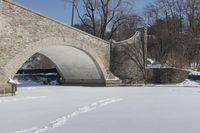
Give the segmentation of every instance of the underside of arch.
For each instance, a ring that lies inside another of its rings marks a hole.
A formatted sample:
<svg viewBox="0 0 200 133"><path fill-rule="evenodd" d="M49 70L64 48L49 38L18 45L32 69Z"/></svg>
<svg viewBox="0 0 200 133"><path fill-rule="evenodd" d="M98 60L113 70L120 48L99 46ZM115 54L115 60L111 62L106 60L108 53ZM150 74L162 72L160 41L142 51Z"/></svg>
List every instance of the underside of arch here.
<svg viewBox="0 0 200 133"><path fill-rule="evenodd" d="M79 49L69 46L52 46L39 51L39 53L44 55L49 58L52 62L54 62L57 67L57 69L62 78L61 81L62 84L67 85L78 85L101 86L105 86L105 79L101 69L100 68L98 64L93 58L83 51Z"/></svg>

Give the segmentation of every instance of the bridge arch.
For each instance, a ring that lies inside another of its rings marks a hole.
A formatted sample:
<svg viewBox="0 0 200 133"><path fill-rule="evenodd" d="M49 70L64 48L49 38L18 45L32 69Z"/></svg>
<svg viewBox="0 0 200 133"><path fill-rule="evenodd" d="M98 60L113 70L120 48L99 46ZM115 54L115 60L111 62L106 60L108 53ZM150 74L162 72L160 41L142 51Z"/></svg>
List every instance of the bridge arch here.
<svg viewBox="0 0 200 133"><path fill-rule="evenodd" d="M105 77L97 61L90 55L84 51L80 49L70 46L51 46L49 47L44 49L38 52L38 53L43 55L50 59L56 66L57 69L61 77L62 77L61 84L66 85L78 85L97 86L105 86Z"/></svg>
<svg viewBox="0 0 200 133"><path fill-rule="evenodd" d="M70 41L68 38L67 41L62 38L57 37L59 38L50 38L44 39L28 45L29 46L16 55L15 56L15 57L11 59L5 67L5 71L7 75L8 78L13 78L15 74L21 67L30 57L36 53L40 53L44 55L54 62L57 66L63 78L68 78L65 76L69 74L65 73L65 75L62 75L64 70L64 68L60 68L61 64L61 62L55 60L58 58L58 53L54 59L52 59L56 51L53 51L57 49L57 52L61 52L59 56L63 56L68 52L73 51L75 55L70 55L72 56L79 57L83 59L77 59L81 62L84 58L88 58L85 61L88 63L90 63L90 67L94 70L94 74L98 74L96 76L96 78L99 77L96 81L95 75L86 75L88 74L82 72L82 78L84 74L86 78L90 78L86 76L92 76L93 78L94 83L105 83L105 79L109 76L103 62L100 58L97 53L92 50L94 49L92 49L83 43L79 42L78 43L77 40ZM84 81L84 79L81 80L80 78L79 82ZM62 50L66 50L66 53L61 53L65 51ZM81 73L77 72L77 74L81 74ZM79 56L76 54L80 54ZM81 78L81 75L79 75L80 77ZM69 56L68 59L70 58Z"/></svg>

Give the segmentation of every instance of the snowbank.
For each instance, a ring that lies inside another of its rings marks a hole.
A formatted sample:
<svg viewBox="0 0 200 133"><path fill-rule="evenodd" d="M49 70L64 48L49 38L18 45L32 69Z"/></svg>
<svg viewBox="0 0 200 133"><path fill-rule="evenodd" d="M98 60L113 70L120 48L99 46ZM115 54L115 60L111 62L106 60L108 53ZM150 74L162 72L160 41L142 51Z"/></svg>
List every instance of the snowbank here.
<svg viewBox="0 0 200 133"><path fill-rule="evenodd" d="M200 76L200 72L198 71L190 70L190 71L189 75Z"/></svg>
<svg viewBox="0 0 200 133"><path fill-rule="evenodd" d="M193 80L186 79L184 82L177 84L177 86L181 86L192 87L200 87L200 80L193 81Z"/></svg>

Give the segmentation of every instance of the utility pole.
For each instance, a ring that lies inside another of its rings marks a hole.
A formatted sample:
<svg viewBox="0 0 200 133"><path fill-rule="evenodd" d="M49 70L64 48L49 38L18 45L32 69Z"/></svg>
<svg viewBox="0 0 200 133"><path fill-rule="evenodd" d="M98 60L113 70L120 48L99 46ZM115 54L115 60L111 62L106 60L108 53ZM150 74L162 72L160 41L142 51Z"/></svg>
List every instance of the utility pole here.
<svg viewBox="0 0 200 133"><path fill-rule="evenodd" d="M75 4L75 0L72 0L72 11L71 22L71 26L75 25L74 24L74 16Z"/></svg>
<svg viewBox="0 0 200 133"><path fill-rule="evenodd" d="M0 0L0 14L2 11L2 0Z"/></svg>

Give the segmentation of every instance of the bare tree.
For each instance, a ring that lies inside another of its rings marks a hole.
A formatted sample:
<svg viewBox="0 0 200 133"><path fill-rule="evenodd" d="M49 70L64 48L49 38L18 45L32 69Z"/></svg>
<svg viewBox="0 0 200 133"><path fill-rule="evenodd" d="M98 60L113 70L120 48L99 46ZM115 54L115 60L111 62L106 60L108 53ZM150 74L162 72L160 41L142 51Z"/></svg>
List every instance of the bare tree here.
<svg viewBox="0 0 200 133"><path fill-rule="evenodd" d="M108 39L112 39L116 41L120 41L125 40L130 38L134 35L138 28L138 27L143 25L143 19L141 17L134 14L130 15L127 15L123 17L126 18L122 20L117 23L120 23L118 27L113 30L115 31L111 31L108 37Z"/></svg>
<svg viewBox="0 0 200 133"><path fill-rule="evenodd" d="M112 37L114 32L123 24L127 21L123 21L131 18L129 17L132 16L133 16L133 4L134 0L128 1L130 0L81 0L83 1L76 2L75 7L76 10L81 23L81 25L82 25L90 29L91 29L93 35L97 36L103 39L108 39ZM109 35L111 36L107 37L107 35L108 31L110 33Z"/></svg>
<svg viewBox="0 0 200 133"><path fill-rule="evenodd" d="M184 7L188 23L190 33L191 33L195 36L199 35L200 33L200 1L198 0L185 0L185 2Z"/></svg>
<svg viewBox="0 0 200 133"><path fill-rule="evenodd" d="M200 34L200 25L199 20L200 4L200 0L158 0L153 3L146 6L145 11L147 17L149 28L149 33L154 39L153 43L151 40L148 45L148 49L151 56L159 61L164 64L168 63L167 64L179 67L184 67L187 63L187 65L192 63L191 61L195 59L198 60L200 56L199 57L199 52L200 48L196 44L195 40Z"/></svg>

